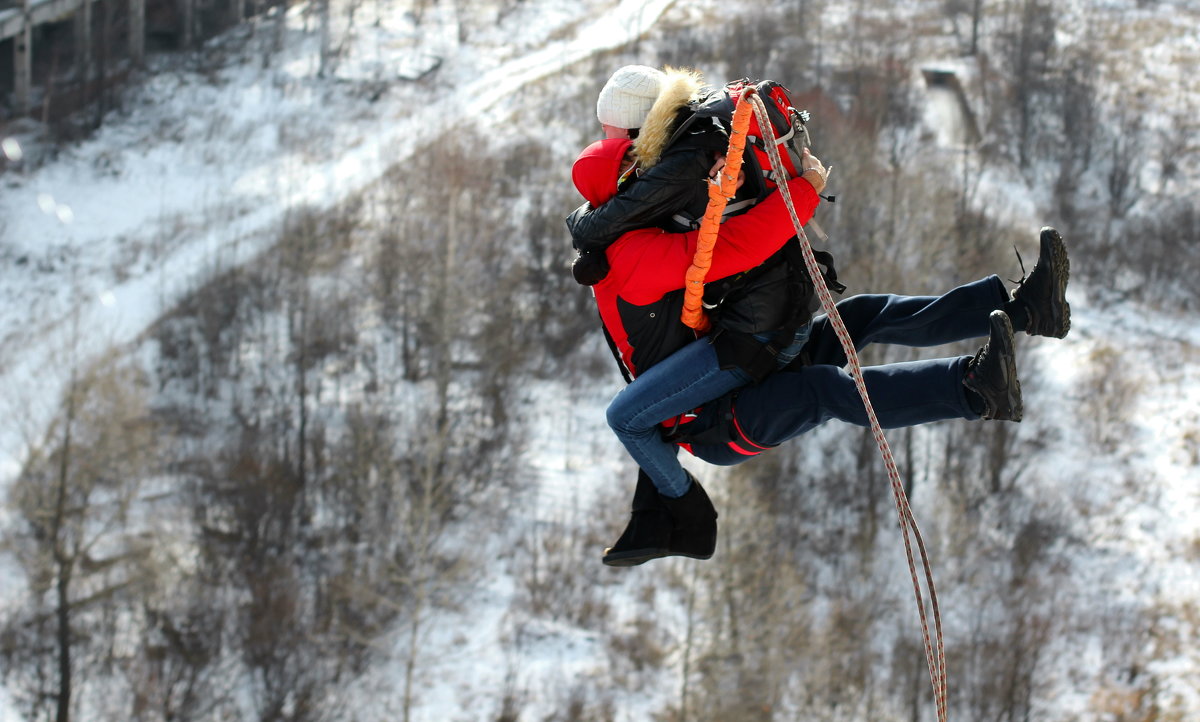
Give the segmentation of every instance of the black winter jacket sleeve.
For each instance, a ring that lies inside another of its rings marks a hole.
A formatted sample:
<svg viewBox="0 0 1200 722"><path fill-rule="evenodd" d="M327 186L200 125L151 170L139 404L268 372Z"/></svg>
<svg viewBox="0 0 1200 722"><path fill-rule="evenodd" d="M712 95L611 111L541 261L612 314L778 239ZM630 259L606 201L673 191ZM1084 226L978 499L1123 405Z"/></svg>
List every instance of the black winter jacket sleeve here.
<svg viewBox="0 0 1200 722"><path fill-rule="evenodd" d="M628 231L655 226L670 228L672 216L684 210L702 215L707 199L706 177L714 162L712 151L701 148L688 148L668 153L643 176L623 187L614 198L594 210L586 203L569 216L567 224L571 232L574 248L583 253L602 251Z"/></svg>

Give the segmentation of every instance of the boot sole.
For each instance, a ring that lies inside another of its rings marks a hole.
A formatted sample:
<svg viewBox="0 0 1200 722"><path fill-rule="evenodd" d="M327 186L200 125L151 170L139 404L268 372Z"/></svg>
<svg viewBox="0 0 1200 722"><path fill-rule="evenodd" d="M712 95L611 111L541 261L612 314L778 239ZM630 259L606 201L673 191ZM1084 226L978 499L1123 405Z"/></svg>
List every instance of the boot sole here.
<svg viewBox="0 0 1200 722"><path fill-rule="evenodd" d="M628 567L640 565L651 560L670 556L674 556L705 560L712 558L712 553L706 555L687 553L658 549L643 549L612 553L606 552L602 559L603 564L614 567Z"/></svg>
<svg viewBox="0 0 1200 722"><path fill-rule="evenodd" d="M1020 382L1017 373L1015 358L1015 337L1011 322L1007 315L1002 313L998 313L991 316L992 332L989 343L1001 342L1000 356L1006 361L1006 373L1011 382L1007 389L1007 398L1009 413L1003 420L1008 420L1019 423L1023 417L1023 401Z"/></svg>
<svg viewBox="0 0 1200 722"><path fill-rule="evenodd" d="M1064 298L1070 272L1069 258L1062 237L1053 227L1043 227L1040 235L1041 255L1047 258L1054 272L1053 277L1057 279L1055 293L1061 304L1051 304L1052 317L1049 328L1034 329L1038 335L1064 339L1071 327L1070 305Z"/></svg>
<svg viewBox="0 0 1200 722"><path fill-rule="evenodd" d="M651 560L664 557L670 554L668 549L643 549L614 552L606 550L601 562L607 566L620 567L636 566Z"/></svg>

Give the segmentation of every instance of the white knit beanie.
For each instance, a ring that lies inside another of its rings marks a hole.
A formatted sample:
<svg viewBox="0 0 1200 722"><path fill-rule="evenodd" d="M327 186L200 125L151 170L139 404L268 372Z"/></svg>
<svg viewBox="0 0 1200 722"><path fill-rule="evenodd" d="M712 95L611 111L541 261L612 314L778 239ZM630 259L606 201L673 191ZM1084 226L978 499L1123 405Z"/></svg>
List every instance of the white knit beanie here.
<svg viewBox="0 0 1200 722"><path fill-rule="evenodd" d="M597 102L597 118L601 124L626 129L640 128L658 95L665 75L662 71L643 65L627 65L615 71L600 92Z"/></svg>

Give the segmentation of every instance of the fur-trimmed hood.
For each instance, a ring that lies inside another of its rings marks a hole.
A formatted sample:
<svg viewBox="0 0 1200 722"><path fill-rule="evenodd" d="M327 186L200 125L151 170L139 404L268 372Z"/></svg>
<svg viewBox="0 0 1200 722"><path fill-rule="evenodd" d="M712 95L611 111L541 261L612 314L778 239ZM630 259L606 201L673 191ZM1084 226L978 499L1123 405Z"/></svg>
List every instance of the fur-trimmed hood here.
<svg viewBox="0 0 1200 722"><path fill-rule="evenodd" d="M704 85L703 76L696 70L664 67L664 72L666 76L661 84L659 94L646 117L634 145L638 158L639 168L644 171L652 167L657 163L665 149L678 113L684 107L695 97Z"/></svg>

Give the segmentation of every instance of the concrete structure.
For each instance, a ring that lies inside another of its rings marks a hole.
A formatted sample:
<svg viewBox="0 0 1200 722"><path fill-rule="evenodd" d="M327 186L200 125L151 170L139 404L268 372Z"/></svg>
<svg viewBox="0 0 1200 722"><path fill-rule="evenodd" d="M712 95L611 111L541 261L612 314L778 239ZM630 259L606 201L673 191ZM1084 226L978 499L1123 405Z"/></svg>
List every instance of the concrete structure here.
<svg viewBox="0 0 1200 722"><path fill-rule="evenodd" d="M925 109L931 127L935 129L939 144L943 147L959 150L972 149L978 147L982 137L975 114L972 110L960 78L954 70L927 68L921 71L927 87Z"/></svg>
<svg viewBox="0 0 1200 722"><path fill-rule="evenodd" d="M0 9L0 42L13 39L13 86L12 109L16 115L27 115L31 109L34 29L40 25L74 19L76 31L77 58L89 58L92 46L92 5L97 0L20 0L17 6ZM127 0L129 13L128 52L133 62L140 64L144 56L145 40L145 0Z"/></svg>

